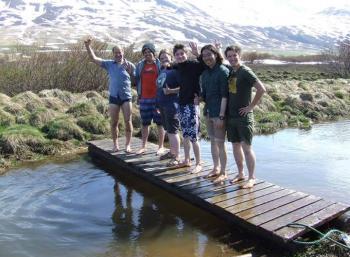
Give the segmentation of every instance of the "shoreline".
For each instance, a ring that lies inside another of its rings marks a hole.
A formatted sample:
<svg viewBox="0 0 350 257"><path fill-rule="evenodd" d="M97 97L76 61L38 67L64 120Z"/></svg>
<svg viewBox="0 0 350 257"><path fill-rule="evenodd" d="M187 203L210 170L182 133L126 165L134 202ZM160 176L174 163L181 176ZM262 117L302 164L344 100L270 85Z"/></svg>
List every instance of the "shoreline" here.
<svg viewBox="0 0 350 257"><path fill-rule="evenodd" d="M88 91L81 93L73 93L57 89L39 91L36 95L30 91L23 92L12 97L0 93L0 174L4 174L10 169L20 166L24 163L29 163L71 154L85 148L85 142L90 140L106 138L110 138L107 92ZM256 135L271 134L285 128L311 129L314 124L350 119L350 79L321 79L314 81L301 81L297 80L277 81L266 83L267 92L254 110ZM140 137L140 120L138 107L133 98L133 115L132 119L134 127L133 136ZM149 141L157 141L156 127L151 125ZM207 138L206 126L203 117L201 117L201 138ZM124 130L124 124L122 118L119 127L122 137Z"/></svg>

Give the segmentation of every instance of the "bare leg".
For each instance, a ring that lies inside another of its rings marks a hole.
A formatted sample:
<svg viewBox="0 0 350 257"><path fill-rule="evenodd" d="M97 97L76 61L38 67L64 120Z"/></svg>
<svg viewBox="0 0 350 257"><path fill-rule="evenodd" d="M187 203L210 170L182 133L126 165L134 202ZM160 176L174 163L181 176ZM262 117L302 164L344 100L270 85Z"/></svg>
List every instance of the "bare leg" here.
<svg viewBox="0 0 350 257"><path fill-rule="evenodd" d="M109 104L109 109L110 119L110 125L112 137L113 144L113 148L112 150L113 152L117 152L119 150L118 139L119 130L118 128L119 118L120 106L113 104Z"/></svg>
<svg viewBox="0 0 350 257"><path fill-rule="evenodd" d="M226 176L227 177L226 167L227 161L227 156L225 142L220 140L216 140L217 145L218 147L219 153L219 157L221 169L221 174Z"/></svg>
<svg viewBox="0 0 350 257"><path fill-rule="evenodd" d="M180 140L178 133L174 134L170 134L169 132L168 137L169 137L170 151L175 157L177 159L179 159Z"/></svg>
<svg viewBox="0 0 350 257"><path fill-rule="evenodd" d="M147 142L149 134L149 125L142 125L142 144L141 148L137 151L137 154L141 154L145 153L146 149Z"/></svg>
<svg viewBox="0 0 350 257"><path fill-rule="evenodd" d="M218 146L216 143L214 138L213 137L210 141L211 145L211 152L213 163L213 170L206 175L206 178L212 178L216 177L220 175L220 173L219 152Z"/></svg>
<svg viewBox="0 0 350 257"><path fill-rule="evenodd" d="M160 155L164 153L165 149L164 148L164 142L165 132L163 126L159 125L157 126L158 130L158 147L159 145L156 155Z"/></svg>
<svg viewBox="0 0 350 257"><path fill-rule="evenodd" d="M129 101L124 103L123 104L121 108L122 108L123 116L124 116L125 130L125 135L126 139L125 144L125 151L128 153L132 152L131 151L131 139L133 130L132 119L132 103Z"/></svg>
<svg viewBox="0 0 350 257"><path fill-rule="evenodd" d="M234 158L237 166L238 171L238 175L230 182L233 183L234 183L244 179L243 165L244 157L243 151L241 143L232 143L233 151Z"/></svg>
<svg viewBox="0 0 350 257"><path fill-rule="evenodd" d="M185 158L183 164L185 165L189 165L190 163L190 150L191 146L190 143L190 139L187 137L185 137L183 142L184 148L184 152Z"/></svg>
<svg viewBox="0 0 350 257"><path fill-rule="evenodd" d="M244 185L241 187L246 188L250 188L254 186L255 182L255 167L256 159L255 154L251 146L243 142L242 141L242 146L244 154L249 175L248 182Z"/></svg>
<svg viewBox="0 0 350 257"><path fill-rule="evenodd" d="M196 165L194 169L190 172L193 173L197 173L201 171L202 169L200 154L200 146L198 141L194 141L196 142L192 142L192 145L196 161Z"/></svg>

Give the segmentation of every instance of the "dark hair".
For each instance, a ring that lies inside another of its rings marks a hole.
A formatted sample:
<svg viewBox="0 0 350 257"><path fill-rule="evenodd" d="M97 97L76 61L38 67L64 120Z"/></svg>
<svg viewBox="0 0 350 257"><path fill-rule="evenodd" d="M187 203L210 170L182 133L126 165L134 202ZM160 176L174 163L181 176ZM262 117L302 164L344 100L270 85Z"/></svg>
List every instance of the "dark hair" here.
<svg viewBox="0 0 350 257"><path fill-rule="evenodd" d="M172 57L170 58L174 57L173 56L169 50L167 49L163 49L161 50L160 51L158 57L159 60L160 58L160 56L165 53L166 54L167 54Z"/></svg>
<svg viewBox="0 0 350 257"><path fill-rule="evenodd" d="M216 63L221 64L223 63L223 58L220 52L214 45L210 44L203 46L201 50L201 54L200 58L203 59L203 56L202 55L204 50L207 50L213 53L216 57Z"/></svg>
<svg viewBox="0 0 350 257"><path fill-rule="evenodd" d="M236 45L230 45L232 46L228 46L225 50L225 55L227 58L227 52L229 51L233 51L238 54L241 55L242 51L242 48L240 46Z"/></svg>
<svg viewBox="0 0 350 257"><path fill-rule="evenodd" d="M173 48L173 55L175 55L175 54L178 50L182 50L186 52L185 46L182 44L176 44Z"/></svg>

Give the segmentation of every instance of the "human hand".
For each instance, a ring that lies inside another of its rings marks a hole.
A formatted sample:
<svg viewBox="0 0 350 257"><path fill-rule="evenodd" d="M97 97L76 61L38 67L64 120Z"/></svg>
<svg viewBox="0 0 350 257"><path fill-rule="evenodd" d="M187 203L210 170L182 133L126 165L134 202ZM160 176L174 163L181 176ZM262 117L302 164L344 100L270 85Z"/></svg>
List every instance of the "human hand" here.
<svg viewBox="0 0 350 257"><path fill-rule="evenodd" d="M196 56L197 57L200 55L198 50L198 46L196 42L191 41L190 43L189 41L189 45L191 49L192 54Z"/></svg>
<svg viewBox="0 0 350 257"><path fill-rule="evenodd" d="M90 37L85 40L84 41L85 46L87 47L91 45L92 40Z"/></svg>
<svg viewBox="0 0 350 257"><path fill-rule="evenodd" d="M170 90L167 84L165 84L165 88L163 88L163 91L165 95L169 95L170 94Z"/></svg>
<svg viewBox="0 0 350 257"><path fill-rule="evenodd" d="M252 111L252 107L248 106L244 107L243 107L239 109L239 113L241 116L245 116L250 112Z"/></svg>
<svg viewBox="0 0 350 257"><path fill-rule="evenodd" d="M214 45L217 49L221 49L222 48L222 44L219 40L215 39L214 41Z"/></svg>

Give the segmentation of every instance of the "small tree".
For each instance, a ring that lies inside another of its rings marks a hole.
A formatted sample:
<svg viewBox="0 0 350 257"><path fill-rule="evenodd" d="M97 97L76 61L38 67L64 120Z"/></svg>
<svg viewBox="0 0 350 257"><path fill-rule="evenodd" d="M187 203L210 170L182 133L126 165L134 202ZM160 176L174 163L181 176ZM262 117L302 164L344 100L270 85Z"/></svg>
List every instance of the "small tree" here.
<svg viewBox="0 0 350 257"><path fill-rule="evenodd" d="M345 78L350 77L350 38L348 37L337 44L335 48L331 48L325 51L324 54L326 58L325 58L328 62L328 66L331 72L333 72L335 75L340 76Z"/></svg>

